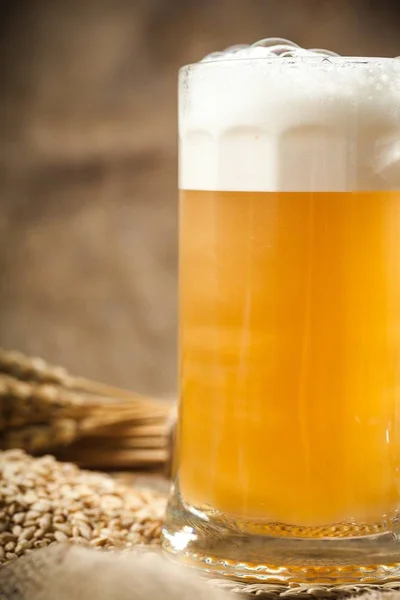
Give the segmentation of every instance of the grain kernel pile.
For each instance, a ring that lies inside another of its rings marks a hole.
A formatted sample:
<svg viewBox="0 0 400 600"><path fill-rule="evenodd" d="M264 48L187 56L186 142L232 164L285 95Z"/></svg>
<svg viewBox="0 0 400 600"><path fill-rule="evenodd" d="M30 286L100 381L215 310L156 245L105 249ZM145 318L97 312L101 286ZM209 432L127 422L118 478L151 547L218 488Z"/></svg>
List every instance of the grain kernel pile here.
<svg viewBox="0 0 400 600"><path fill-rule="evenodd" d="M159 544L163 516L165 508L165 497L158 492L130 488L115 481L107 475L85 471L72 464L59 462L52 456L33 458L19 450L0 452L0 564L6 564L18 557L56 542L70 542L100 548L129 548L138 544Z"/></svg>

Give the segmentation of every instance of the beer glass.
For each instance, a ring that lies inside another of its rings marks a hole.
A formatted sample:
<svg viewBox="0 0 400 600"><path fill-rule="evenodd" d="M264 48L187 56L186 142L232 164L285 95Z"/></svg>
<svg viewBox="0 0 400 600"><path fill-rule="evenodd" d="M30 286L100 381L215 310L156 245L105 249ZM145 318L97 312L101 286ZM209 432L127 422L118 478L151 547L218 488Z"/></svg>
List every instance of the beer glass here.
<svg viewBox="0 0 400 600"><path fill-rule="evenodd" d="M348 58L305 51L262 54L262 46L232 51L181 69L179 86L180 182L180 404L176 435L174 480L163 537L164 548L182 561L208 572L248 580L314 582L372 582L400 575L399 511L400 493L400 61L393 59Z"/></svg>

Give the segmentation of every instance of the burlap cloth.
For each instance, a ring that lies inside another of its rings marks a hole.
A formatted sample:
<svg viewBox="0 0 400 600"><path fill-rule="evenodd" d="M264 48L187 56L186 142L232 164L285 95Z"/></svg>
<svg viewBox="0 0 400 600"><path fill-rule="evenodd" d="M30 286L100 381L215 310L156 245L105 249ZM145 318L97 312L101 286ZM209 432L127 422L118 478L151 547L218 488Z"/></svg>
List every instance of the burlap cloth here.
<svg viewBox="0 0 400 600"><path fill-rule="evenodd" d="M187 569L180 567L161 557L159 551L146 549L103 552L72 545L58 544L34 552L14 562L0 570L0 600L184 600L235 600L241 597L255 596L273 600L279 597L286 598L331 598L363 596L368 600L378 600L384 596L386 600L400 600L400 583L392 583L381 586L340 586L333 588L315 585L310 588L281 586L262 584L246 585L227 581L202 579Z"/></svg>

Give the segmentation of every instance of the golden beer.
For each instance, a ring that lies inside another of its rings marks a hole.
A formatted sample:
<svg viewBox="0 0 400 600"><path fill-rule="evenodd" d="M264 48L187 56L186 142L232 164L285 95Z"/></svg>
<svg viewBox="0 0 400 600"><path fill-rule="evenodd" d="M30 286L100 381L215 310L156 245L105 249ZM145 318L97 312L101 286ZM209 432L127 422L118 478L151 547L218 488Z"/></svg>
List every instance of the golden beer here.
<svg viewBox="0 0 400 600"><path fill-rule="evenodd" d="M397 425L400 407L400 195L396 192L277 193L181 191L180 269L181 387L183 410L180 435L179 476L182 496L191 506L211 507L240 521L250 519L310 527L356 522L373 527L396 512L400 502L399 487L400 430Z"/></svg>
<svg viewBox="0 0 400 600"><path fill-rule="evenodd" d="M400 61L390 59L343 58L304 50L276 39L269 44L237 49L181 69L179 113L180 161L179 417L176 438L174 479L164 531L164 548L179 560L220 576L268 581L333 582L375 581L400 575L399 523L400 485Z"/></svg>

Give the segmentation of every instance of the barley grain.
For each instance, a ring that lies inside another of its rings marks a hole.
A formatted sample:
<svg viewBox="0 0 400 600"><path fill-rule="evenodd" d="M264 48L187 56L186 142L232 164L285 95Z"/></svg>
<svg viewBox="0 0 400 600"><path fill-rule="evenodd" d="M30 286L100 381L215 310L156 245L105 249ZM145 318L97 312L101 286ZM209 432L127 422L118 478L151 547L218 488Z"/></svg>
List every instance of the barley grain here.
<svg viewBox="0 0 400 600"><path fill-rule="evenodd" d="M91 540L91 545L97 547L103 547L107 544L108 540L109 539L105 536L101 536Z"/></svg>
<svg viewBox="0 0 400 600"><path fill-rule="evenodd" d="M31 538L35 540L42 539L44 536L44 531L40 528L38 529L36 529L33 535L33 538Z"/></svg>
<svg viewBox="0 0 400 600"><path fill-rule="evenodd" d="M38 524L41 530L45 533L50 529L52 523L51 520L51 516L48 514L46 514L38 520Z"/></svg>
<svg viewBox="0 0 400 600"><path fill-rule="evenodd" d="M68 541L68 536L63 533L63 532L56 530L54 533L54 537L56 541L60 542L60 543Z"/></svg>
<svg viewBox="0 0 400 600"><path fill-rule="evenodd" d="M81 470L73 464L60 463L50 456L34 459L20 450L0 452L0 562L0 566L37 548L44 547L56 542L68 542L103 549L128 548L136 544L151 544L159 542L165 499L160 493L135 490L125 486L106 475Z"/></svg>
<svg viewBox="0 0 400 600"><path fill-rule="evenodd" d="M38 520L40 517L41 516L39 512L33 510L29 510L26 515L27 520L34 521L34 522Z"/></svg>
<svg viewBox="0 0 400 600"><path fill-rule="evenodd" d="M92 535L92 531L89 525L84 522L80 522L82 523L79 523L78 528L81 536L86 539L89 540L91 539Z"/></svg>
<svg viewBox="0 0 400 600"><path fill-rule="evenodd" d="M17 545L15 549L15 553L19 555L23 553L32 547L32 543L26 540L21 540Z"/></svg>
<svg viewBox="0 0 400 600"><path fill-rule="evenodd" d="M39 500L33 504L31 508L39 513L48 513L51 509L51 503L43 500Z"/></svg>
<svg viewBox="0 0 400 600"><path fill-rule="evenodd" d="M25 513L21 512L20 512L13 515L13 521L14 523L19 525L19 524L23 523L23 522L25 518Z"/></svg>
<svg viewBox="0 0 400 600"><path fill-rule="evenodd" d="M67 537L71 537L72 535L72 527L68 523L64 524L60 523L58 523L54 525L54 529L57 531L59 531L66 535Z"/></svg>
<svg viewBox="0 0 400 600"><path fill-rule="evenodd" d="M42 548L48 546L48 542L44 539L39 539L33 542L33 546L35 549Z"/></svg>
<svg viewBox="0 0 400 600"><path fill-rule="evenodd" d="M11 541L7 543L6 543L4 548L6 552L14 552L16 544L15 542Z"/></svg>
<svg viewBox="0 0 400 600"><path fill-rule="evenodd" d="M53 523L56 524L61 524L65 523L65 517L63 515L59 514L56 513L56 515L53 519Z"/></svg>
<svg viewBox="0 0 400 600"><path fill-rule="evenodd" d="M18 539L21 540L28 540L32 539L33 536L35 531L35 526L33 525L25 528L24 529L20 535Z"/></svg>

